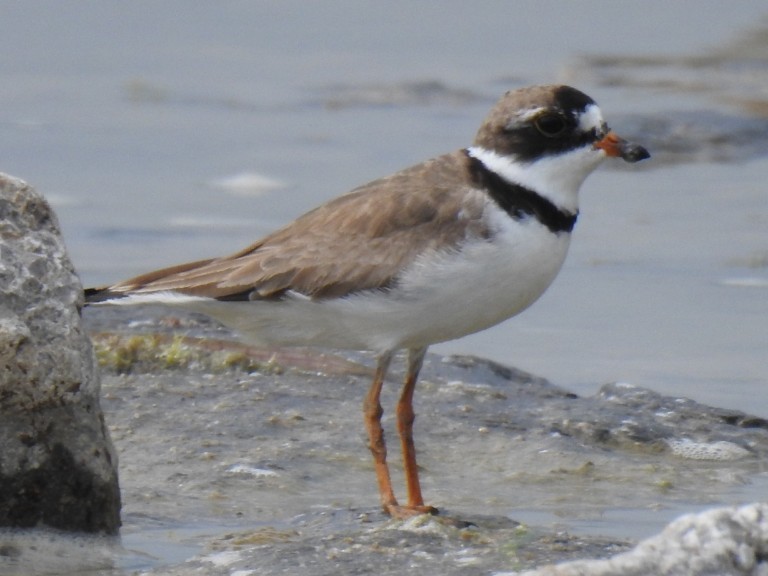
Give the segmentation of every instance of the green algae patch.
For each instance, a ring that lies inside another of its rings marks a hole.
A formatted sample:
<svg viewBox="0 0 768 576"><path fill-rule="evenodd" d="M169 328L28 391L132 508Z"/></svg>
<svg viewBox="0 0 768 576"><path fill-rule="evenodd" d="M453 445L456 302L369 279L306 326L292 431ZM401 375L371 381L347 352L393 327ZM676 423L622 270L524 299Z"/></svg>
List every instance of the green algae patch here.
<svg viewBox="0 0 768 576"><path fill-rule="evenodd" d="M336 354L312 348L268 348L252 346L238 341L164 333L136 333L98 332L91 335L97 361L103 370L119 374L144 373L171 370L192 370L203 373L221 373L233 371L248 373L255 372L280 375L288 370L306 374L341 375L372 375L370 368Z"/></svg>
<svg viewBox="0 0 768 576"><path fill-rule="evenodd" d="M263 355L256 357L250 355L235 343L230 347L223 342L185 336L152 333L123 335L110 333L103 333L92 336L97 361L103 369L119 374L192 369L209 372L221 372L233 370L248 372L262 372L279 373L283 369L272 359L264 360Z"/></svg>

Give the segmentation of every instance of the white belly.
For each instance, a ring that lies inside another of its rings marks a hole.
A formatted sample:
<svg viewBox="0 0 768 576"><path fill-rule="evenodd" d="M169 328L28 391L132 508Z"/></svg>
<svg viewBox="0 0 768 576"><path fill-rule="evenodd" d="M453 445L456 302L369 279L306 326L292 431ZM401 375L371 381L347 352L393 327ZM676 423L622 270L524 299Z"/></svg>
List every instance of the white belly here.
<svg viewBox="0 0 768 576"><path fill-rule="evenodd" d="M395 289L374 291L333 300L315 301L299 296L279 302L219 302L208 300L187 301L185 306L213 316L257 343L288 345L318 345L331 347L380 351L423 346L460 337L492 326L520 312L532 304L551 283L562 266L570 241L570 233L554 234L532 218L523 222L510 220L505 213L491 215L497 221L498 234L491 240L476 239L459 251L425 255L412 266Z"/></svg>

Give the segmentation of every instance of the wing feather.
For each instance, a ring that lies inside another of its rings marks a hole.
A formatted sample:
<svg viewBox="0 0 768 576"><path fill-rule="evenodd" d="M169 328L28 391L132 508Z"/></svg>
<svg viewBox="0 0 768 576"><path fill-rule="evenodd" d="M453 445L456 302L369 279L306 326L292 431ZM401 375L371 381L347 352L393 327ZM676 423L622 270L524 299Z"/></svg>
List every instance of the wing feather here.
<svg viewBox="0 0 768 576"><path fill-rule="evenodd" d="M486 236L490 233L483 222L484 197L481 193L467 194L470 188L466 175L465 156L458 152L437 158L358 188L319 207L241 251L226 257L188 263L145 274L107 288L112 295L169 291L222 299L243 298L277 298L289 290L314 298L338 297L357 291L390 287L395 283L401 271L425 251L458 249L467 236Z"/></svg>

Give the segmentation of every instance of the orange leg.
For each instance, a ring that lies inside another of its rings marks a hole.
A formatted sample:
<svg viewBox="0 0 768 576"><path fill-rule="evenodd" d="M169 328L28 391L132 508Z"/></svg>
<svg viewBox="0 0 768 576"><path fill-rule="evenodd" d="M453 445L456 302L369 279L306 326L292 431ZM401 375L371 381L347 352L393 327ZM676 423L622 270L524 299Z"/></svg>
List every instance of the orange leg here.
<svg viewBox="0 0 768 576"><path fill-rule="evenodd" d="M388 466L386 461L387 453L383 430L381 424L381 418L383 411L380 401L380 394L388 368L392 358L392 353L386 353L379 356L373 382L365 399L363 407L364 419L369 439L369 447L373 456L382 505L385 511L398 508L398 504L393 491Z"/></svg>
<svg viewBox="0 0 768 576"><path fill-rule="evenodd" d="M407 372L396 410L398 431L401 441L404 469L408 498L407 505L398 511L398 516L407 516L420 513L437 513L437 509L430 506L425 506L421 492L413 433L413 425L415 418L413 407L413 397L416 384L427 348L409 349Z"/></svg>

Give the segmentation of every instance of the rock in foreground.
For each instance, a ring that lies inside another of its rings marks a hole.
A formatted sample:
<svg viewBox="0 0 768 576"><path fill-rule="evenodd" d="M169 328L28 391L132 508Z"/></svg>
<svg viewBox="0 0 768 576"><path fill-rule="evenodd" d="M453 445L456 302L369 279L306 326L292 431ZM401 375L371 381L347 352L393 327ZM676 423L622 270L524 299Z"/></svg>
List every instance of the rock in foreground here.
<svg viewBox="0 0 768 576"><path fill-rule="evenodd" d="M520 573L520 576L644 576L650 574L661 576L691 576L718 575L722 576L759 575L768 573L768 504L753 504L737 508L722 508L684 516L669 524L661 533L642 542L632 550L606 560L576 561Z"/></svg>
<svg viewBox="0 0 768 576"><path fill-rule="evenodd" d="M105 425L99 401L100 381L94 363L90 340L82 329L79 313L82 289L65 249L56 217L43 197L22 181L0 173L0 526L32 527L42 525L70 531L116 533L120 524L120 498L117 474L117 458Z"/></svg>

